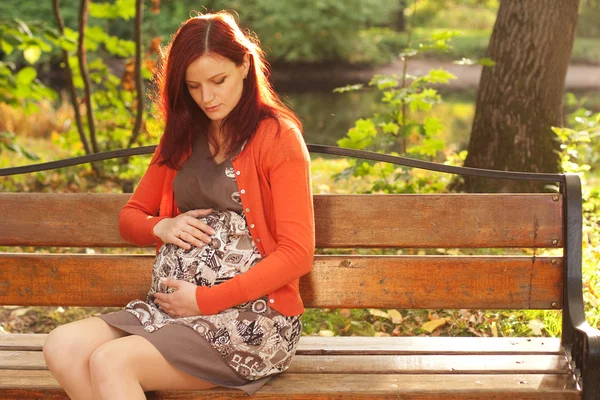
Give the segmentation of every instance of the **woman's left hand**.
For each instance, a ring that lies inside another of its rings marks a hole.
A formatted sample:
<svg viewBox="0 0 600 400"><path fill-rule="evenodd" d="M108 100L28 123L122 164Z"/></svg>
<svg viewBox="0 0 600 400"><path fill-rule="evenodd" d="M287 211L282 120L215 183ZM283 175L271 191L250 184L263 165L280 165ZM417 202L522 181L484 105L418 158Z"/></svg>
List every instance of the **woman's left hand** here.
<svg viewBox="0 0 600 400"><path fill-rule="evenodd" d="M163 293L155 293L154 296L156 304L160 307L161 310L174 317L196 316L201 314L196 301L196 292L197 286L194 284L186 281L167 278L160 278L163 285L177 289L175 292L169 294Z"/></svg>

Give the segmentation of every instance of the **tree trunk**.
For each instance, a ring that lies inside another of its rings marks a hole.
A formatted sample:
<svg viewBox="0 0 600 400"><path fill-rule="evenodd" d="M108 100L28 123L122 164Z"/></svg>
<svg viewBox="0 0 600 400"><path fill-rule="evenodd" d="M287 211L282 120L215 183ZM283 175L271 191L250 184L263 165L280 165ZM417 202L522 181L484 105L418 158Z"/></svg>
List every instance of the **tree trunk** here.
<svg viewBox="0 0 600 400"><path fill-rule="evenodd" d="M487 54L497 64L493 67L484 67L479 86L475 113L465 166L500 170L542 172L558 172L560 167L558 155L554 152L560 148L551 127L562 125L562 102L566 73L573 46L579 0L564 0L558 1L536 0L519 1L501 0ZM465 190L469 192L519 192L542 189L544 184L504 180L494 180L465 177Z"/></svg>
<svg viewBox="0 0 600 400"><path fill-rule="evenodd" d="M395 30L399 32L405 32L406 28L406 23L404 13L406 6L405 1L407 0L399 0L399 7L397 11L396 19L395 24Z"/></svg>

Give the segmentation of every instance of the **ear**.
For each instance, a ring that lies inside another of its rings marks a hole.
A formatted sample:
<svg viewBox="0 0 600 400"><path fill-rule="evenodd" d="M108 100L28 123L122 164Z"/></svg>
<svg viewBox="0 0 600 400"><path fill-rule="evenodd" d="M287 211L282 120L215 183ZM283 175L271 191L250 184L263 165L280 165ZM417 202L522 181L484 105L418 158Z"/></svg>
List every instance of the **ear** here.
<svg viewBox="0 0 600 400"><path fill-rule="evenodd" d="M250 55L245 53L244 58L242 65L245 78L246 77L248 73L250 65Z"/></svg>

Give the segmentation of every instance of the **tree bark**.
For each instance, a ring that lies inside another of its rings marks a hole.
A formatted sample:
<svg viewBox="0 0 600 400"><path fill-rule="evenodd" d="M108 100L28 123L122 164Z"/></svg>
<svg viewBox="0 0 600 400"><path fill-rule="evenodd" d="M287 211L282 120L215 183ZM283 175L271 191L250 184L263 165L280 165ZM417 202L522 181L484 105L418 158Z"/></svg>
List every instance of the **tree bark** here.
<svg viewBox="0 0 600 400"><path fill-rule="evenodd" d="M494 67L484 67L479 86L475 113L465 166L501 170L539 172L557 172L560 168L557 152L559 145L550 127L562 125L562 102L566 74L572 50L577 19L579 0L563 0L559 1L531 0L523 1L501 0L497 17L486 55L497 63ZM544 184L504 180L493 180L469 177L465 177L464 189L469 192L520 192L532 190L543 190Z"/></svg>
<svg viewBox="0 0 600 400"><path fill-rule="evenodd" d="M86 135L81 115L76 89L73 82L73 73L69 64L69 55L66 50L62 49L62 56L67 76L67 82L75 117L77 129L86 154L91 154L91 150ZM65 27L63 18L60 9L60 0L53 0L53 11L60 35L64 35L64 29Z"/></svg>
<svg viewBox="0 0 600 400"><path fill-rule="evenodd" d="M142 73L142 30L143 12L144 0L136 0L135 31L134 38L136 47L135 52L135 78L137 103L135 124L129 141L127 147L130 148L136 141L141 131L142 127L144 112L144 95L145 97Z"/></svg>
<svg viewBox="0 0 600 400"><path fill-rule="evenodd" d="M80 69L80 73L84 83L84 90L86 105L88 125L92 148L94 153L98 153L100 150L97 142L94 115L92 103L91 83L87 67L87 53L85 47L85 35L88 19L88 13L90 0L81 0L80 6L79 19L78 57L79 65Z"/></svg>

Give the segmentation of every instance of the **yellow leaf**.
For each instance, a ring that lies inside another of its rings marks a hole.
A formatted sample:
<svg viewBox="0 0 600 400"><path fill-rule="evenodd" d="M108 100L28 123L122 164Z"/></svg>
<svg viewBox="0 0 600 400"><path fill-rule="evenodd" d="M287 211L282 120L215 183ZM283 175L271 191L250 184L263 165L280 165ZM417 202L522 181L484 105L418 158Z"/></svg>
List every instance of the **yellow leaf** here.
<svg viewBox="0 0 600 400"><path fill-rule="evenodd" d="M392 309L387 311L388 314L391 318L393 323L395 324L399 324L403 322L403 318L400 312Z"/></svg>
<svg viewBox="0 0 600 400"><path fill-rule="evenodd" d="M431 333L436 329L445 325L446 324L446 320L442 318L439 319L430 321L429 321L425 323L422 327L422 329L430 333Z"/></svg>
<svg viewBox="0 0 600 400"><path fill-rule="evenodd" d="M328 337L333 337L334 335L334 333L330 330L320 330L318 334L319 336Z"/></svg>
<svg viewBox="0 0 600 400"><path fill-rule="evenodd" d="M368 309L369 313L374 316L379 317L390 319L391 319L390 315L387 313L381 310L377 309Z"/></svg>
<svg viewBox="0 0 600 400"><path fill-rule="evenodd" d="M498 331L496 321L493 321L491 324L491 328L493 337L498 337Z"/></svg>

